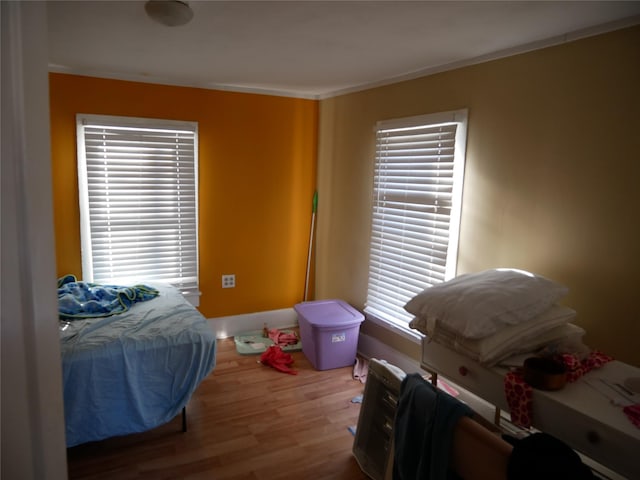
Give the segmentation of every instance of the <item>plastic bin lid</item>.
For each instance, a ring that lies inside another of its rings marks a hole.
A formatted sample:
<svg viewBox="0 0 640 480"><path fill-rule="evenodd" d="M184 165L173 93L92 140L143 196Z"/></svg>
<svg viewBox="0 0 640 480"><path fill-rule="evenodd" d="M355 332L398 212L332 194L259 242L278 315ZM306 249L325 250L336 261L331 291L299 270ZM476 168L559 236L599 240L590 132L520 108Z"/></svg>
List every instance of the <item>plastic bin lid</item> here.
<svg viewBox="0 0 640 480"><path fill-rule="evenodd" d="M333 300L326 300L303 302L294 306L294 309L311 324L320 328L328 328L352 326L361 323L364 319L364 315L342 300Z"/></svg>

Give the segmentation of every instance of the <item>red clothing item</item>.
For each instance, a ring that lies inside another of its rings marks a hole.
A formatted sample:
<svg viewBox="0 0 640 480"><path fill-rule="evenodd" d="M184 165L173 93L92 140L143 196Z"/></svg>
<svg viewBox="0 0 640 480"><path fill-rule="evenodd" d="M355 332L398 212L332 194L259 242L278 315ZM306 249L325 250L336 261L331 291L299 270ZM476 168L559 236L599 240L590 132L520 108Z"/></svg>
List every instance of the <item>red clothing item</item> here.
<svg viewBox="0 0 640 480"><path fill-rule="evenodd" d="M261 354L260 360L262 364L270 366L279 371L290 374L297 375L298 372L289 367L294 363L293 357L290 354L283 352L279 346L274 345L267 348L267 350Z"/></svg>
<svg viewBox="0 0 640 480"><path fill-rule="evenodd" d="M532 402L533 390L531 386L525 382L521 371L516 371L508 372L504 378L504 386L506 399L510 409L511 420L514 424L527 428L531 426L533 415L533 406ZM599 368L606 363L613 360L612 357L594 349L587 358L581 361L574 356L569 354L563 354L561 358L566 368L568 382L573 382L585 374L593 369Z"/></svg>
<svg viewBox="0 0 640 480"><path fill-rule="evenodd" d="M284 346L297 344L299 339L295 333L286 333L281 331L277 329L272 329L268 331L268 337L277 345L282 345Z"/></svg>

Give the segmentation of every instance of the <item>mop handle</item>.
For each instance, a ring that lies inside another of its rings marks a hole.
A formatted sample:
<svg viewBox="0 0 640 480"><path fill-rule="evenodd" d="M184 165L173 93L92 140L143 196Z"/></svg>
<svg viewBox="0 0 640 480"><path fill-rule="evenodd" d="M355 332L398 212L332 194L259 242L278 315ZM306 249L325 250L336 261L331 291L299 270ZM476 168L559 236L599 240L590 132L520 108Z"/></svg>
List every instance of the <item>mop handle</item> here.
<svg viewBox="0 0 640 480"><path fill-rule="evenodd" d="M310 234L309 245L306 274L305 280L304 301L307 301L308 297L309 276L310 272L310 265L312 252L313 240L313 236L315 224L315 219L317 210L318 194L316 190L313 197L312 206L312 217Z"/></svg>

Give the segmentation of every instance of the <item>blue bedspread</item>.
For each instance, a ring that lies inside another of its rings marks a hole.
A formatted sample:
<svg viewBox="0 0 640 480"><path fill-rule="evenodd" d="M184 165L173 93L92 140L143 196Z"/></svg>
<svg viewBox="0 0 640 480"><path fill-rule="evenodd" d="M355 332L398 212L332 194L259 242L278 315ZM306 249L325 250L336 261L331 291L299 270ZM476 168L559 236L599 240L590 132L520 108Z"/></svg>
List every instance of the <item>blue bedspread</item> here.
<svg viewBox="0 0 640 480"><path fill-rule="evenodd" d="M148 430L164 424L179 414L203 379L211 373L215 365L216 336L206 319L186 301L178 290L168 285L151 285L160 293L154 299L133 305L127 312L113 316L61 322L60 338L63 361L63 384L67 446Z"/></svg>

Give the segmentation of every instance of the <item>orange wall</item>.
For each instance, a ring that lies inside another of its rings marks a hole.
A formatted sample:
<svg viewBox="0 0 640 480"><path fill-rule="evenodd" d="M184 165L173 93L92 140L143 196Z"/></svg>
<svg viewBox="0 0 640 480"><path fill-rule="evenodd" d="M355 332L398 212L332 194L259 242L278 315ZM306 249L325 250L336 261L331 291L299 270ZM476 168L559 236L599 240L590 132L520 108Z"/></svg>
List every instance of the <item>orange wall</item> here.
<svg viewBox="0 0 640 480"><path fill-rule="evenodd" d="M290 307L303 299L313 193L315 189L318 115L318 101L310 100L120 81L51 73L50 81L51 136L57 267L59 275L71 273L81 277L81 261L75 131L76 113L130 116L195 121L199 123L199 197L200 311L208 318ZM221 289L221 274L236 274L236 289Z"/></svg>

